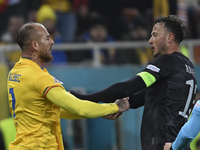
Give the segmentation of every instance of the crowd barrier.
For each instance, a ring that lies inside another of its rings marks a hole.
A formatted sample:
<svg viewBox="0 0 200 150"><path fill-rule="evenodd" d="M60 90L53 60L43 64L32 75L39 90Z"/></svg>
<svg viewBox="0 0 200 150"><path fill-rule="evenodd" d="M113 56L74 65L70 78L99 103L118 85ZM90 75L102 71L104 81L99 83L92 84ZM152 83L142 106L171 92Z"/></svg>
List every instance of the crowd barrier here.
<svg viewBox="0 0 200 150"><path fill-rule="evenodd" d="M83 50L89 49L94 51L93 60L93 66L97 67L100 66L101 66L100 55L100 49L107 48L136 48L141 47L139 48L146 47L150 47L150 43L149 45L148 41L133 41L131 42L117 42L109 43L105 42L101 43L71 43L55 44L53 45L52 50L70 51ZM195 39L197 40L185 40L180 44L186 46L189 52L189 56L191 61L194 62L194 50L193 52L194 46L200 46L200 39ZM20 49L18 45L14 44L10 44L8 45L0 45L0 62L5 62L4 53L5 52L13 51L17 51Z"/></svg>

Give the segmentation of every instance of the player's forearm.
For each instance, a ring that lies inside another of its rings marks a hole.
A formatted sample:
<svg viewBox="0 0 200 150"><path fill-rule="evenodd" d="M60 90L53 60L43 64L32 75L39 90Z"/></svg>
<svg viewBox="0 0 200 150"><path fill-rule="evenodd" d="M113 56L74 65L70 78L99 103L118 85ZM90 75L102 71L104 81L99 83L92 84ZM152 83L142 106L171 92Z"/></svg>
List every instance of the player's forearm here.
<svg viewBox="0 0 200 150"><path fill-rule="evenodd" d="M61 108L60 111L60 117L64 119L83 119L86 117L82 117L78 115L73 114Z"/></svg>
<svg viewBox="0 0 200 150"><path fill-rule="evenodd" d="M135 109L140 107L143 106L144 106L145 100L145 93L146 89L144 89L135 94L130 96L129 99L130 108L131 108Z"/></svg>
<svg viewBox="0 0 200 150"><path fill-rule="evenodd" d="M200 130L200 121L198 121L200 117L200 101L198 101L195 106L192 112L192 114L190 118L186 124L182 127L175 141L173 142L172 147L173 150L181 150L187 146L188 146L191 141L197 136Z"/></svg>
<svg viewBox="0 0 200 150"><path fill-rule="evenodd" d="M114 84L107 88L101 91L90 94L80 94L73 91L71 91L71 93L80 99L86 99L95 102L99 102L101 101L106 103L107 102L113 102L117 99L120 99L125 97L130 96L135 93L147 87L146 86L146 85L142 78L140 76L136 76L125 82L121 82Z"/></svg>
<svg viewBox="0 0 200 150"><path fill-rule="evenodd" d="M50 89L47 94L46 97L51 101L60 107L71 113L75 115L78 115L85 118L94 118L111 114L118 112L118 108L116 104L112 103L108 104L101 104L95 103L88 101L84 100L80 100L71 94L67 92L59 87L55 87L51 89Z"/></svg>
<svg viewBox="0 0 200 150"><path fill-rule="evenodd" d="M182 150L189 145L193 138L190 138L186 135L185 134L182 129L179 133L178 138L179 139L175 141L172 145L172 149L175 150Z"/></svg>

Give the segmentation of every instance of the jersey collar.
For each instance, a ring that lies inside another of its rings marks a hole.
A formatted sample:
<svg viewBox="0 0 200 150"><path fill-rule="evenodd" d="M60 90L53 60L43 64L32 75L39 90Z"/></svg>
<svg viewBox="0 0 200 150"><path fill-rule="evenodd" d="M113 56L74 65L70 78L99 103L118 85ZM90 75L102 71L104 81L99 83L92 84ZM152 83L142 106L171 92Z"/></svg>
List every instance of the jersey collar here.
<svg viewBox="0 0 200 150"><path fill-rule="evenodd" d="M37 63L29 59L20 57L20 60L17 62L19 65L24 64L29 64L35 67L41 68Z"/></svg>

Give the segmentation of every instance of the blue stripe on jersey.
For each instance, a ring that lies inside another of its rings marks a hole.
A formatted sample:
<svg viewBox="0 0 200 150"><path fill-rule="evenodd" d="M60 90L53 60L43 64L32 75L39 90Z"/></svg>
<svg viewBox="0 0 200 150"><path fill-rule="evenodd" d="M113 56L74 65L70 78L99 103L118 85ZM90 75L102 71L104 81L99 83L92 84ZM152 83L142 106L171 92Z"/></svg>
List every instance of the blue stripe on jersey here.
<svg viewBox="0 0 200 150"><path fill-rule="evenodd" d="M14 92L13 88L10 88L9 91L10 95L11 93L12 99L12 108L14 113L13 116L15 119L15 100L16 102Z"/></svg>

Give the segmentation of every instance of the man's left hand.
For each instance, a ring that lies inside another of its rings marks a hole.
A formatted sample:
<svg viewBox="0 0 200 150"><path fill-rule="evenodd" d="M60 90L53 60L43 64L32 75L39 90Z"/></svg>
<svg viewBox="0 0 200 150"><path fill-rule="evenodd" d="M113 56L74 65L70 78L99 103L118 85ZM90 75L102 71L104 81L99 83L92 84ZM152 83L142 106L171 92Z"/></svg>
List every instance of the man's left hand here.
<svg viewBox="0 0 200 150"><path fill-rule="evenodd" d="M118 118L122 113L123 112L118 112L118 113L107 115L106 116L102 116L102 118L110 120L114 120Z"/></svg>

